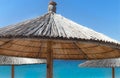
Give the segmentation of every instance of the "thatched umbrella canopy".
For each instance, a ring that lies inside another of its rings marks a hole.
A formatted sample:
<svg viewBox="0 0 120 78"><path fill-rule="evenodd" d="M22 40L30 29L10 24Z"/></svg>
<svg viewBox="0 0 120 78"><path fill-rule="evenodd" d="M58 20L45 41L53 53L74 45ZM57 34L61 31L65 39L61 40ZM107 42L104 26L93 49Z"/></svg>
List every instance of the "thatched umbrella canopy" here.
<svg viewBox="0 0 120 78"><path fill-rule="evenodd" d="M39 64L43 63L41 64L46 63L46 60L42 59L26 58L16 57L5 56L1 56L0 54L0 65L21 65L34 64Z"/></svg>
<svg viewBox="0 0 120 78"><path fill-rule="evenodd" d="M8 26L0 29L0 54L3 55L8 55L12 56L25 57L40 58L47 59L48 63L47 66L49 74L47 74L47 76L48 78L52 78L52 69L53 59L61 59L72 60L91 59L100 59L111 58L120 57L120 43L115 40L108 37L91 29L78 24L58 14L56 14L56 5L58 5L54 2L52 0L49 4L48 11L48 13L36 18L29 20L13 25Z"/></svg>
<svg viewBox="0 0 120 78"><path fill-rule="evenodd" d="M43 59L39 59L27 58L14 57L6 56L1 56L0 54L0 65L12 65L11 74L11 78L14 78L14 68L15 70L14 66L17 65L21 65L34 64L45 64L46 62L47 61Z"/></svg>
<svg viewBox="0 0 120 78"><path fill-rule="evenodd" d="M79 65L81 67L111 67L112 69L112 78L115 78L115 69L113 68L118 67L120 67L120 58L116 58L118 59L111 59L99 60L95 60L87 61Z"/></svg>
<svg viewBox="0 0 120 78"><path fill-rule="evenodd" d="M82 67L120 67L120 58L116 58L118 59L111 59L97 60L93 60L87 61L79 65Z"/></svg>

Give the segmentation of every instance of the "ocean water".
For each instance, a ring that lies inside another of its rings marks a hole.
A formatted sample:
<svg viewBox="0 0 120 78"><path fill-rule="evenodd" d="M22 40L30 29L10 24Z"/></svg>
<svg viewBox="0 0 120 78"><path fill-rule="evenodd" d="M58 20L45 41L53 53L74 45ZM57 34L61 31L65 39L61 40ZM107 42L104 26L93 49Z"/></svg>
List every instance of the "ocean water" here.
<svg viewBox="0 0 120 78"><path fill-rule="evenodd" d="M111 72L111 68L84 68L78 67L79 64L85 61L71 61L59 60L55 60L54 63L54 71L53 69L54 78L112 78ZM29 65L19 66L15 66L15 78L46 78L46 64L37 64L35 65ZM11 78L11 66L0 66L0 78ZM115 74L116 78L120 78L120 68L115 68Z"/></svg>

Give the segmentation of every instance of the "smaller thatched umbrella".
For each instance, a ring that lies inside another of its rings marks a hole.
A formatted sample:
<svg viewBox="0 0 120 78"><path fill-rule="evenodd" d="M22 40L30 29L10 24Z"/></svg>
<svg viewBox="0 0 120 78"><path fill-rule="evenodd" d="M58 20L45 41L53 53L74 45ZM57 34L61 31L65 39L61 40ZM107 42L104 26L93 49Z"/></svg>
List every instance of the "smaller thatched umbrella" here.
<svg viewBox="0 0 120 78"><path fill-rule="evenodd" d="M79 65L81 67L111 67L112 69L112 78L115 78L115 67L120 67L120 58L118 59L111 59L99 60L95 60L87 61Z"/></svg>
<svg viewBox="0 0 120 78"><path fill-rule="evenodd" d="M14 78L14 65L21 65L34 64L41 64L42 62L42 64L47 62L43 59L38 59L24 58L15 57L5 56L0 56L0 65L12 65L11 74L12 77L10 78Z"/></svg>

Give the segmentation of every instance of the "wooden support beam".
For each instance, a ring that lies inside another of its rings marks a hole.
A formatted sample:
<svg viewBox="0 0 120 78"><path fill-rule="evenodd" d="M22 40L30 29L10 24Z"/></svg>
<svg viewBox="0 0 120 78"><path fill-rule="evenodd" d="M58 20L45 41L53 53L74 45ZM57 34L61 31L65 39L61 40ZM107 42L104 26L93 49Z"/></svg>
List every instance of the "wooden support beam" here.
<svg viewBox="0 0 120 78"><path fill-rule="evenodd" d="M14 65L12 65L11 72L11 74L12 78L14 78Z"/></svg>
<svg viewBox="0 0 120 78"><path fill-rule="evenodd" d="M8 40L10 41L7 41L0 45L0 47L5 45L12 41L13 40Z"/></svg>
<svg viewBox="0 0 120 78"><path fill-rule="evenodd" d="M47 78L53 78L53 54L52 45L52 41L48 41L47 44Z"/></svg>
<svg viewBox="0 0 120 78"><path fill-rule="evenodd" d="M78 46L77 42L72 43L74 44L77 49L78 49L81 54L84 54L82 55L86 58L84 59L89 59L88 55Z"/></svg>
<svg viewBox="0 0 120 78"><path fill-rule="evenodd" d="M115 78L115 68L113 66L112 71L112 78Z"/></svg>

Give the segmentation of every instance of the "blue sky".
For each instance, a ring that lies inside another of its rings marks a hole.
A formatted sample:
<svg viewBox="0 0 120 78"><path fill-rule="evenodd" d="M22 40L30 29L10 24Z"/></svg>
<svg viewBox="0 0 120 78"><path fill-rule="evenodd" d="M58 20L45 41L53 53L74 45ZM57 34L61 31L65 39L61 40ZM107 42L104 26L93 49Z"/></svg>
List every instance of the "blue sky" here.
<svg viewBox="0 0 120 78"><path fill-rule="evenodd" d="M119 23L120 17L120 0L54 0L58 3L57 8L57 13L74 21L80 24L88 27L93 29L97 31L105 34L115 39L120 41L120 21ZM0 27L3 27L8 25L17 23L27 19L30 19L35 17L40 16L46 13L47 13L47 9L49 0L0 0ZM78 65L81 61L74 62L74 61L55 61L54 72L54 78L78 78L82 77L87 78L110 78L111 74L110 68L105 69L105 68L101 69L97 68L78 68ZM29 66L24 66L16 67L16 78L41 78L45 78L46 73L46 65L27 65ZM10 69L9 65L8 67L4 66L6 67L0 67L0 78L10 78ZM120 68L116 68L116 78L120 77Z"/></svg>

